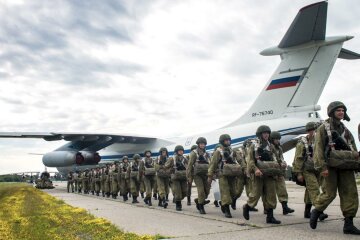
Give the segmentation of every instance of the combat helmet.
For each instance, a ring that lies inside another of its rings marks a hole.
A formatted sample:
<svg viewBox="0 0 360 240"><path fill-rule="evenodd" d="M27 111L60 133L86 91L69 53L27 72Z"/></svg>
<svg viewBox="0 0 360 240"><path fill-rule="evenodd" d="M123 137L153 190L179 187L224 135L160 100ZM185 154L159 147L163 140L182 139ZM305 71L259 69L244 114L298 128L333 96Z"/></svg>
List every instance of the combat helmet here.
<svg viewBox="0 0 360 240"><path fill-rule="evenodd" d="M192 151L196 149L197 149L197 145L192 145L191 150Z"/></svg>
<svg viewBox="0 0 360 240"><path fill-rule="evenodd" d="M176 153L181 150L184 151L184 147L181 145L177 145L174 150L175 154Z"/></svg>
<svg viewBox="0 0 360 240"><path fill-rule="evenodd" d="M267 133L271 134L271 130L269 126L265 125L262 125L258 127L256 132L256 136L259 137L261 137L261 134L265 132L269 132Z"/></svg>
<svg viewBox="0 0 360 240"><path fill-rule="evenodd" d="M274 139L280 140L281 138L281 134L277 131L272 131L274 132L271 132L270 137L272 140L276 140Z"/></svg>
<svg viewBox="0 0 360 240"><path fill-rule="evenodd" d="M205 144L206 145L207 145L207 141L206 138L202 137L199 137L196 142L197 146L198 145L201 143Z"/></svg>
<svg viewBox="0 0 360 240"><path fill-rule="evenodd" d="M309 122L305 125L305 129L308 133L308 131L316 130L317 126L317 123L313 122Z"/></svg>
<svg viewBox="0 0 360 240"><path fill-rule="evenodd" d="M163 151L166 151L167 156L168 156L168 152L167 148L163 147L162 146L159 150L159 154L161 155Z"/></svg>
<svg viewBox="0 0 360 240"><path fill-rule="evenodd" d="M227 140L231 140L231 138L229 134L222 134L219 138L219 144L220 142L223 146L225 144L223 143Z"/></svg>
<svg viewBox="0 0 360 240"><path fill-rule="evenodd" d="M341 108L340 107L344 109L344 120L349 121L350 121L350 119L347 113L347 109L344 103L343 103L339 101L333 101L335 102L331 102L328 106L327 109L327 113L329 117L333 117L333 114L337 108Z"/></svg>
<svg viewBox="0 0 360 240"><path fill-rule="evenodd" d="M151 150L146 150L144 151L144 155L145 157L147 152L148 154L148 151L151 155L152 154Z"/></svg>
<svg viewBox="0 0 360 240"><path fill-rule="evenodd" d="M133 157L134 160L136 160L140 159L140 155L139 154L135 154Z"/></svg>

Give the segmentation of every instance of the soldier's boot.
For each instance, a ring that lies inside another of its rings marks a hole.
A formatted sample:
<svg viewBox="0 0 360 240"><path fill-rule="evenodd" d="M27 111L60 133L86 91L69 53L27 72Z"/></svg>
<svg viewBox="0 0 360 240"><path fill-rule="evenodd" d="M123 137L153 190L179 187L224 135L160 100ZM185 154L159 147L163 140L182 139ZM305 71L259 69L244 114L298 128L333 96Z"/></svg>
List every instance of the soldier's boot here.
<svg viewBox="0 0 360 240"><path fill-rule="evenodd" d="M158 193L154 193L153 196L153 197L156 201L158 199L157 194Z"/></svg>
<svg viewBox="0 0 360 240"><path fill-rule="evenodd" d="M246 205L243 205L243 217L247 220L251 219L250 218L250 214L249 213L251 208L248 204L244 204Z"/></svg>
<svg viewBox="0 0 360 240"><path fill-rule="evenodd" d="M319 217L319 220L322 221L323 221L328 218L328 214L322 212Z"/></svg>
<svg viewBox="0 0 360 240"><path fill-rule="evenodd" d="M320 216L321 212L315 209L314 208L311 212L310 221L310 226L312 229L316 229L319 216Z"/></svg>
<svg viewBox="0 0 360 240"><path fill-rule="evenodd" d="M147 206L149 204L149 200L151 200L151 198L146 197L144 198L144 202Z"/></svg>
<svg viewBox="0 0 360 240"><path fill-rule="evenodd" d="M267 209L267 214L266 223L271 224L281 224L281 221L275 219L273 215L273 209Z"/></svg>
<svg viewBox="0 0 360 240"><path fill-rule="evenodd" d="M210 203L212 201L208 200L205 200L204 203L204 205L206 205Z"/></svg>
<svg viewBox="0 0 360 240"><path fill-rule="evenodd" d="M305 207L304 214L304 218L310 218L311 216L311 210L312 204L306 204Z"/></svg>
<svg viewBox="0 0 360 240"><path fill-rule="evenodd" d="M215 200L214 203L215 207L219 207L219 204L217 200Z"/></svg>
<svg viewBox="0 0 360 240"><path fill-rule="evenodd" d="M141 193L141 198L145 199L144 198L144 193Z"/></svg>
<svg viewBox="0 0 360 240"><path fill-rule="evenodd" d="M283 210L283 215L287 215L287 214L295 212L294 211L294 209L289 208L286 201L282 202L281 202Z"/></svg>
<svg viewBox="0 0 360 240"><path fill-rule="evenodd" d="M116 192L113 196L114 199L117 199L117 194Z"/></svg>
<svg viewBox="0 0 360 240"><path fill-rule="evenodd" d="M168 205L168 204L164 198L163 200L163 207L166 209Z"/></svg>
<svg viewBox="0 0 360 240"><path fill-rule="evenodd" d="M182 206L181 201L176 201L176 211L182 211Z"/></svg>
<svg viewBox="0 0 360 240"><path fill-rule="evenodd" d="M187 206L191 206L191 197L189 195L187 198Z"/></svg>
<svg viewBox="0 0 360 240"><path fill-rule="evenodd" d="M225 213L224 213L226 218L232 218L232 216L230 210L230 206L228 205L224 205L224 209Z"/></svg>
<svg viewBox="0 0 360 240"><path fill-rule="evenodd" d="M123 200L124 202L128 200L126 195L123 195Z"/></svg>
<svg viewBox="0 0 360 240"><path fill-rule="evenodd" d="M196 205L196 209L199 211L200 211L200 207L198 202L198 198L195 198L194 201Z"/></svg>
<svg viewBox="0 0 360 240"><path fill-rule="evenodd" d="M254 207L250 207L250 210L248 211L258 212L258 209Z"/></svg>
<svg viewBox="0 0 360 240"><path fill-rule="evenodd" d="M159 207L163 207L163 199L162 201L161 197L157 198L159 199L158 204Z"/></svg>
<svg viewBox="0 0 360 240"><path fill-rule="evenodd" d="M107 198L111 197L110 196L110 192L107 192L106 195Z"/></svg>
<svg viewBox="0 0 360 240"><path fill-rule="evenodd" d="M233 210L236 210L236 202L237 198L233 198L232 200L231 207Z"/></svg>
<svg viewBox="0 0 360 240"><path fill-rule="evenodd" d="M91 191L92 195L94 195L96 193L93 191Z"/></svg>
<svg viewBox="0 0 360 240"><path fill-rule="evenodd" d="M133 200L132 203L135 204L140 202L138 201L136 196L133 196Z"/></svg>
<svg viewBox="0 0 360 240"><path fill-rule="evenodd" d="M168 196L169 198L169 194L166 194L165 199L166 202L170 201L169 200Z"/></svg>
<svg viewBox="0 0 360 240"><path fill-rule="evenodd" d="M267 215L268 212L267 209L264 208L263 214L266 215Z"/></svg>
<svg viewBox="0 0 360 240"><path fill-rule="evenodd" d="M96 196L99 196L100 195L99 192L96 192Z"/></svg>
<svg viewBox="0 0 360 240"><path fill-rule="evenodd" d="M204 204L199 204L200 211L199 209L200 214L206 214L204 207Z"/></svg>
<svg viewBox="0 0 360 240"><path fill-rule="evenodd" d="M152 206L151 196L148 201L148 206Z"/></svg>
<svg viewBox="0 0 360 240"><path fill-rule="evenodd" d="M344 222L343 233L345 234L360 235L360 230L355 227L353 223L353 218L351 217L345 217Z"/></svg>

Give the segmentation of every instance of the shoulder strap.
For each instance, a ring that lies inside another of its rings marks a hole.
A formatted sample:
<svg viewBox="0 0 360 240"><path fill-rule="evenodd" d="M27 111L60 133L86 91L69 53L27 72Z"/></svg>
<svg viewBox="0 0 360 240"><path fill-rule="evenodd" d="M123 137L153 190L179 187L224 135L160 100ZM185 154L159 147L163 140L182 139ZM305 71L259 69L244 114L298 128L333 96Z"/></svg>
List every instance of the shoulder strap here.
<svg viewBox="0 0 360 240"><path fill-rule="evenodd" d="M323 123L329 140L329 143L328 143L331 149L331 150L335 150L334 143L332 137L330 124L326 121L323 122L325 123Z"/></svg>

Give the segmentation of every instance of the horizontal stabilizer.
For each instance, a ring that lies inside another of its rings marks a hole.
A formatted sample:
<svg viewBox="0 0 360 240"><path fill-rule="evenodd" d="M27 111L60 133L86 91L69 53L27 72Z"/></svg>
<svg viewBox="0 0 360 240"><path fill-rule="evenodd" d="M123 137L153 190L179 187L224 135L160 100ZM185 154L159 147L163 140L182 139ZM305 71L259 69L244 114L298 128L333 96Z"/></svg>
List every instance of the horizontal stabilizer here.
<svg viewBox="0 0 360 240"><path fill-rule="evenodd" d="M355 60L360 59L360 54L356 53L346 49L342 48L338 57L338 58L350 60Z"/></svg>
<svg viewBox="0 0 360 240"><path fill-rule="evenodd" d="M325 40L326 29L327 7L328 3L325 1L303 7L298 13L278 46L280 48L287 48L299 45L315 40Z"/></svg>

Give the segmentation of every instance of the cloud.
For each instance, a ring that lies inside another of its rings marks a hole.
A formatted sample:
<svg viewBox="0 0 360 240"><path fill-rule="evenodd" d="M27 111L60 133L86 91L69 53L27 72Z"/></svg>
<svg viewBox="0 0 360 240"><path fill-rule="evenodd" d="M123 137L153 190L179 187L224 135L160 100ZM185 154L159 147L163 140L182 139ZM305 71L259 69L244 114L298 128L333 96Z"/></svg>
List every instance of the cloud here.
<svg viewBox="0 0 360 240"><path fill-rule="evenodd" d="M260 0L254 4L250 1L191 1L141 0L119 1L50 1L40 0L36 1L12 1L0 4L0 106L2 110L0 131L35 131L100 132L113 133L130 132L161 137L183 135L209 131L224 126L239 117L250 107L280 61L279 57L263 57L258 54L261 50L278 44L299 9L314 0L295 1L290 5L281 0L268 1ZM347 104L352 121L346 125L354 132L360 116L356 97L360 84L357 77L360 73L356 61L338 60L319 101L323 108L320 113L326 118L326 106L330 101L340 99ZM14 140L0 140L0 172L31 168L34 161L41 170L41 156L29 156L27 152L48 152L60 146L63 142L47 142L40 140ZM357 17L356 8L348 8L357 4L355 0L344 3L339 1L329 3L328 35L359 34L359 28L354 21ZM354 51L360 51L360 41L356 38L343 46ZM287 154L287 158L290 164L293 155ZM18 164L8 164L9 160Z"/></svg>

